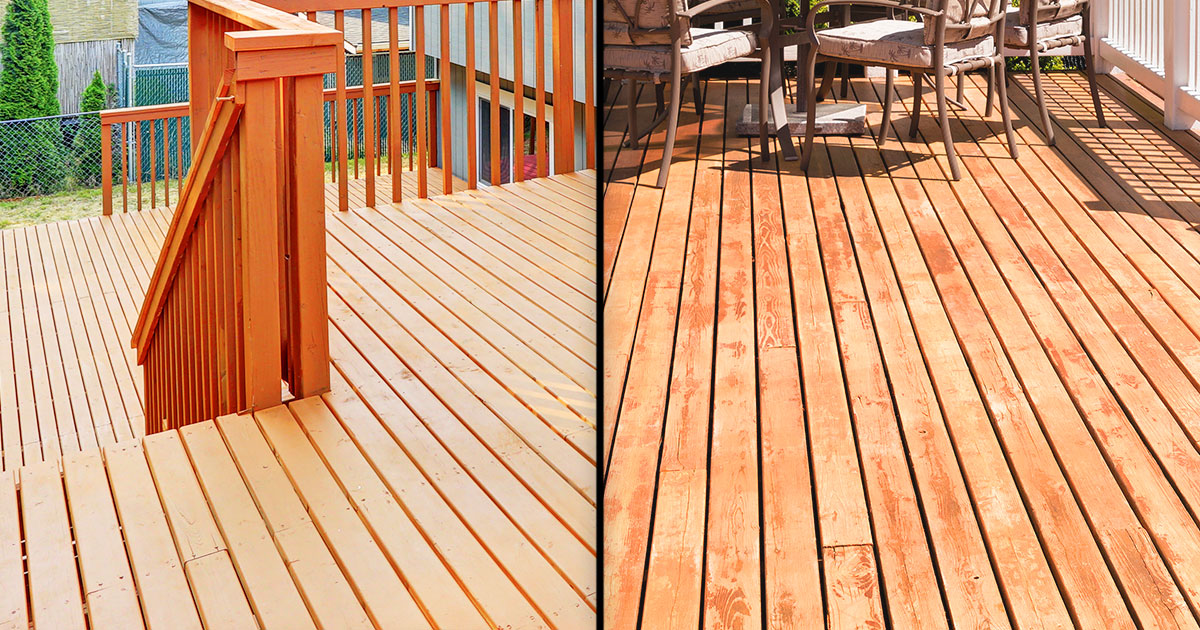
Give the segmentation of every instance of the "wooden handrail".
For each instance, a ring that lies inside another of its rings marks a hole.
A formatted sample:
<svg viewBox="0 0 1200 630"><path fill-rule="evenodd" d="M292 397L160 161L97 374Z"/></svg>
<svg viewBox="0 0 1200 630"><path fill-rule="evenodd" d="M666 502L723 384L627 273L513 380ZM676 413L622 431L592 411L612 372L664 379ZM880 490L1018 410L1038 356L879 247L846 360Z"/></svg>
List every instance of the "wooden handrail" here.
<svg viewBox="0 0 1200 630"><path fill-rule="evenodd" d="M342 37L339 32L246 0L191 0L189 11L189 117L205 123L192 129L193 165L183 187L131 338L144 372L147 433L228 414L280 404L286 390L299 398L328 390L329 374L326 304L321 119L323 74L336 71ZM159 116L177 105L117 114L131 120Z"/></svg>
<svg viewBox="0 0 1200 630"><path fill-rule="evenodd" d="M233 86L233 71L228 71L223 75L214 104L202 130L200 143L196 148L193 166L185 180L178 207L168 228L160 254L132 335L131 347L138 349L138 363L144 363L166 295L174 280L185 248L189 241L219 161L224 154L244 106L230 94Z"/></svg>
<svg viewBox="0 0 1200 630"><path fill-rule="evenodd" d="M107 125L123 123L174 118L189 115L190 111L190 103L178 103L132 107L104 110L100 112L100 123Z"/></svg>

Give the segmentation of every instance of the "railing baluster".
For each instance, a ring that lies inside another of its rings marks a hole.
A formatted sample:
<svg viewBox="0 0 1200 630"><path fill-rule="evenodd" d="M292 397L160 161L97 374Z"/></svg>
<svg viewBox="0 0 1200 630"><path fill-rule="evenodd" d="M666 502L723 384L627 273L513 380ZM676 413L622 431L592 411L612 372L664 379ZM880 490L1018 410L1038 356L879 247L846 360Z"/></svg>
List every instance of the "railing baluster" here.
<svg viewBox="0 0 1200 630"><path fill-rule="evenodd" d="M453 189L452 135L451 96L451 89L439 89L441 104L441 110L439 114L440 125L438 129L442 142L442 155L440 163L443 177L442 194L449 194ZM443 4L440 11L441 41L441 66L439 76L439 88L443 86L448 88L451 82L450 23L450 5Z"/></svg>
<svg viewBox="0 0 1200 630"><path fill-rule="evenodd" d="M185 168L184 167L182 146L183 132L183 123L184 119L181 117L176 117L176 138L175 142L177 171L176 176L177 198L182 189Z"/></svg>
<svg viewBox="0 0 1200 630"><path fill-rule="evenodd" d="M584 63L585 75L584 79L585 87L584 115L585 133L585 160L586 168L595 169L596 139L596 131L594 109L595 80L594 75L594 58L593 54L595 38L598 37L594 27L593 0L584 0L584 34L583 43L585 59Z"/></svg>
<svg viewBox="0 0 1200 630"><path fill-rule="evenodd" d="M555 156L554 154L555 173L563 173L575 170L574 119L573 5L572 0L554 0L552 15L554 62L553 75Z"/></svg>
<svg viewBox="0 0 1200 630"><path fill-rule="evenodd" d="M373 25L371 9L363 9L361 13L362 29L363 110L362 114L363 124L364 155L365 161L364 166L366 182L366 206L375 207L375 157L376 137L373 60Z"/></svg>
<svg viewBox="0 0 1200 630"><path fill-rule="evenodd" d="M97 114L97 122L100 129L102 145L102 168L101 172L103 215L108 216L112 214L113 199L112 182L112 125L105 123Z"/></svg>
<svg viewBox="0 0 1200 630"><path fill-rule="evenodd" d="M137 194L137 210L142 211L142 182L143 178L142 165L141 138L141 122L139 121L134 125L135 133L134 143L135 145L136 167L137 186L136 188Z"/></svg>
<svg viewBox="0 0 1200 630"><path fill-rule="evenodd" d="M345 64L345 55L344 48L339 47L336 80L337 95L333 109L336 117L338 152L337 165L339 193L339 210L344 211L348 210L347 132L346 125L347 110ZM344 11L338 9L335 13L335 30L345 33L344 16Z"/></svg>
<svg viewBox="0 0 1200 630"><path fill-rule="evenodd" d="M513 0L513 69L514 101L512 130L514 163L512 167L513 181L519 182L524 180L525 151L524 132L524 88L523 67L524 63L523 50L524 46L523 9L522 0Z"/></svg>
<svg viewBox="0 0 1200 630"><path fill-rule="evenodd" d="M148 147L149 151L150 171L150 203L149 207L153 209L157 207L156 184L157 176L156 159L155 155L156 151L156 140L155 133L157 120L148 120L149 132L149 143Z"/></svg>
<svg viewBox="0 0 1200 630"><path fill-rule="evenodd" d="M501 160L501 128L499 52L499 6L497 0L492 0L488 3L489 11L489 58L490 117L490 150L491 170L490 183L495 186L503 183L503 178Z"/></svg>
<svg viewBox="0 0 1200 630"><path fill-rule="evenodd" d="M392 202L399 202L402 198L402 174L398 164L401 159L401 136L402 122L400 85L398 7L389 7L389 122L388 127L389 171L392 175Z"/></svg>
<svg viewBox="0 0 1200 630"><path fill-rule="evenodd" d="M170 194L169 192L171 180L170 171L170 155L169 151L170 131L170 120L164 118L162 122L163 127L162 142L163 160L164 182L163 188L164 190L164 201L165 207L170 208Z"/></svg>
<svg viewBox="0 0 1200 630"><path fill-rule="evenodd" d="M128 197L129 163L129 155L127 137L127 133L128 123L120 123L121 139L122 188L123 210L123 214L129 211Z"/></svg>
<svg viewBox="0 0 1200 630"><path fill-rule="evenodd" d="M546 0L535 0L536 28L535 44L537 61L535 65L536 69L536 111L537 127L535 132L537 160L537 173L539 177L547 176L549 168L549 158L547 134L545 129L546 117L546 107L545 32L545 11L544 7Z"/></svg>
<svg viewBox="0 0 1200 630"><path fill-rule="evenodd" d="M415 33L416 79L417 85L416 99L418 171L418 198L428 198L427 177L427 149L426 108L427 97L425 76L426 70L424 6L417 5L414 10L415 15L412 28Z"/></svg>
<svg viewBox="0 0 1200 630"><path fill-rule="evenodd" d="M467 2L465 8L466 36L466 82L467 156L468 160L467 179L467 188L475 189L478 178L477 167L477 160L479 149L477 142L476 121L478 114L476 80L475 11L475 2Z"/></svg>

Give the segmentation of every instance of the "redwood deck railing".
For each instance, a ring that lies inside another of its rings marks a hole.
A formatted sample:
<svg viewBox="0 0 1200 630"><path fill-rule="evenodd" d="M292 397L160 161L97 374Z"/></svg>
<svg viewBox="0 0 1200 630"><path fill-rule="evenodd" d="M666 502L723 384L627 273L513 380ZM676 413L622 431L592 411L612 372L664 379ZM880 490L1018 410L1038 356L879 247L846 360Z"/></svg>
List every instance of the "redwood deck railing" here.
<svg viewBox="0 0 1200 630"><path fill-rule="evenodd" d="M190 118L205 124L192 126L193 164L177 196L177 205L132 338L144 371L147 433L239 411L280 404L286 393L302 397L327 390L329 378L326 306L321 118L323 75L337 67L342 39L339 32L246 0L191 0L189 6Z"/></svg>
<svg viewBox="0 0 1200 630"><path fill-rule="evenodd" d="M474 150L454 161L455 138L476 147L476 116L468 114L465 124L452 124L451 5L461 5L466 23L474 25L476 8L487 11L488 51L476 51L475 27L462 29L467 110L474 111L478 57L486 59L491 129L501 130L501 84L515 87L511 119L524 127L527 97L539 132L552 123L552 137L537 132L534 150L540 176L591 166L596 133L589 115L578 125L586 144L585 159L577 159L574 58L579 47L590 69L593 37L574 38L572 1L582 1L590 14L592 0L513 0L513 36L501 41L499 1L435 0L363 0L335 3L329 0L189 0L189 103L103 112L102 121L107 124L106 213L113 212L112 138L121 137L122 211L144 207L142 125L149 125L150 207L158 203L158 165L184 165L177 131L174 158L170 154L169 119L180 129L184 113L191 122L191 159L185 179L175 185L173 218L132 339L145 373L147 433L319 393L328 389L329 369L324 238L325 132L331 133L340 208L348 209L350 176L363 179L367 205L375 205L378 197L402 200L402 177L392 176L390 193L375 190L383 155L394 174L405 156L415 170L417 195L427 197L430 166L441 164L442 191L453 191L455 168L474 187L479 166ZM389 21L389 82L372 83L374 54L369 36L363 45L364 86L347 88L342 32L349 10L369 34L372 9L387 9ZM398 10L412 5L416 79L399 81ZM426 78L425 9L440 14L439 78ZM501 142L494 132L486 155L493 173L501 172ZM317 11L334 11L336 30L317 24ZM532 89L525 85L525 54L534 54ZM501 50L512 50L508 78L501 79ZM588 69L582 103L590 108L594 86ZM415 137L404 146L398 128L415 125ZM534 26L524 25L525 3L533 3ZM336 87L323 89L326 74L336 73ZM524 50L529 30L535 32L533 51ZM327 102L332 111L331 128L324 128ZM169 181L163 190L164 203L172 205ZM512 148L523 163L524 141ZM513 167L512 177L520 181L524 169Z"/></svg>
<svg viewBox="0 0 1200 630"><path fill-rule="evenodd" d="M357 0L348 3L329 0L266 0L262 3L315 24L318 12L333 12L335 29L344 30L346 19L363 21L363 32L369 33L372 9L387 9L389 39L386 51L376 50L369 37L363 41L363 77L373 77L376 53L386 52L389 82L346 87L344 50L339 46L335 87L324 91L332 111L326 131L333 142L332 180L337 183L340 208L348 209L350 180L363 179L367 206L378 202L377 176L386 171L394 174L403 163L415 172L418 197L428 197L428 168L441 166L442 190L451 191L457 162L459 176L472 188L478 180L477 125L474 113L477 71L488 85L491 129L501 126L501 91L513 92L513 181L524 178L525 143L521 141L525 114L532 111L537 131L551 123L553 134L535 133L535 145L528 156L536 156L538 176L594 167L595 132L593 115L577 120L575 106L581 103L584 112L592 111L595 90L593 73L594 37L574 38L573 2L583 3L585 33L593 32L593 0L511 0L511 28L500 29L502 13L510 11L497 0ZM123 161L139 160L139 164L121 165L123 178L111 177L113 165L106 163L105 214L113 212L112 180L122 181L121 209L143 208L143 148L126 146L126 142L141 142L140 126L173 115L178 105L104 111L102 121L110 126L105 143L120 137ZM475 28L451 29L450 14L456 5L468 24L475 24L477 11L485 12L486 46L477 46ZM461 43L466 86L449 84L454 43ZM416 79L399 81L399 53L416 52ZM500 172L502 155L499 133L493 133L486 158L493 173ZM398 11L412 7L410 46L400 42ZM435 11L440 18L439 45L431 45L425 27L426 11ZM468 110L464 125L450 125L452 104L457 96L465 96ZM583 56L583 95L576 102L575 58ZM401 177L392 177L389 201L403 198ZM472 148L456 162L454 153L456 137ZM151 141L151 170L172 158L155 152ZM584 159L576 160L577 127L584 139ZM438 78L426 78L426 64L436 63ZM129 202L129 189L136 187L136 205ZM532 74L526 72L526 58L531 58ZM152 200L155 192L153 176L149 184ZM510 58L502 60L501 51L511 52ZM535 17L530 25L526 12Z"/></svg>

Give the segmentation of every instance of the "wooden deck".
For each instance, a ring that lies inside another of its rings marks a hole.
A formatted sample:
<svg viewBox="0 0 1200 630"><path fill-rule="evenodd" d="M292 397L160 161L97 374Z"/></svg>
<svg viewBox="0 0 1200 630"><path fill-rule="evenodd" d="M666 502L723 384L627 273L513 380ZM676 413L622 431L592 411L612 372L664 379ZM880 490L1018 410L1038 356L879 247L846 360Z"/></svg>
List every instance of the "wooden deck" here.
<svg viewBox="0 0 1200 630"><path fill-rule="evenodd" d="M983 82L975 78L953 126L965 178L952 183L934 116L922 115L918 140L908 140L907 103L899 106L899 137L880 149L871 136L820 140L808 177L792 162L762 164L750 139L733 136L732 121L756 85L707 81L703 122L686 101L670 180L665 190L652 189L662 148L662 129L645 150L617 150L625 124L621 107L607 117L604 253L605 619L610 629L733 628L1196 628L1200 602L1200 191L1200 143L1194 135L1158 127L1152 106L1111 78L1101 80L1110 129L1096 129L1083 77L1054 73L1051 84L1059 144L1049 148L1029 122L1037 119L1029 76L1017 76L1014 91L1021 158L1009 159L997 115L982 120ZM881 82L858 79L852 97L869 103L873 134L879 131Z"/></svg>
<svg viewBox="0 0 1200 630"><path fill-rule="evenodd" d="M333 391L247 416L231 416L141 438L140 375L127 338L169 217L159 210L0 232L8 288L0 361L0 419L6 470L0 474L0 628L202 628L580 628L595 625L595 256L594 173L583 173L327 216Z"/></svg>

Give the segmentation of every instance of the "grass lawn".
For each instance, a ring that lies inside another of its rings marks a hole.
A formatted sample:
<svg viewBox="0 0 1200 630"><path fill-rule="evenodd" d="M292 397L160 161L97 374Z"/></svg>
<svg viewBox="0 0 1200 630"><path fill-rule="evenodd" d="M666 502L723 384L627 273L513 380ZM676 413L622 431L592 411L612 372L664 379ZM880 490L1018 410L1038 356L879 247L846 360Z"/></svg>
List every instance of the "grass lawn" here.
<svg viewBox="0 0 1200 630"><path fill-rule="evenodd" d="M101 188L70 191L48 195L16 199L0 200L0 229L22 227L50 222L83 218L102 214L102 206Z"/></svg>
<svg viewBox="0 0 1200 630"><path fill-rule="evenodd" d="M15 228L51 222L77 219L101 215L103 206L101 188L69 191L41 196L13 199L0 199L0 229ZM114 185L114 212L120 212L122 203L120 185ZM130 211L136 210L136 186L131 184L129 188ZM142 182L144 208L149 206L150 183ZM325 163L325 182L332 181L333 163ZM172 207L177 197L177 182L173 179L170 183ZM162 204L162 187L164 182L160 180L157 185L158 204ZM386 154L379 159L381 169L386 172L388 159ZM360 176L365 176L365 159L359 158ZM353 179L354 161L348 160L348 171ZM407 153L401 163L407 167Z"/></svg>

